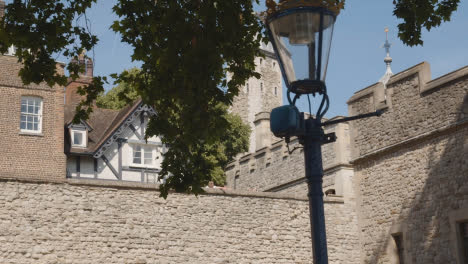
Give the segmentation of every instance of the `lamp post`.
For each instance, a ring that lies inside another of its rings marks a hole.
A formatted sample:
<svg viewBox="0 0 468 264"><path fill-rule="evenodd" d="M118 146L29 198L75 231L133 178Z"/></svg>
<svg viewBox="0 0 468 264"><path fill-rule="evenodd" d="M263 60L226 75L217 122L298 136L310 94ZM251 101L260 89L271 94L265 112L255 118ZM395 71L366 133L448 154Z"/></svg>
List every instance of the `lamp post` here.
<svg viewBox="0 0 468 264"><path fill-rule="evenodd" d="M308 187L312 245L314 264L324 264L328 263L325 223L322 184L323 171L321 149L322 144L333 141L333 135L325 135L320 121L327 111L329 103L325 83L326 72L332 37L334 23L341 7L334 1L282 0L278 5L273 1L266 1L269 8L266 23L270 39L277 55L284 80L288 90L287 95L289 105L273 109L271 115L271 130L276 136L283 137L288 141L291 136L297 136L304 148L305 166L305 171ZM300 96L309 94L322 96L322 100L315 117L311 115L306 119L304 113L300 113L294 103ZM304 65L307 69L303 74L296 74L293 58L296 54L292 54L293 47L297 49L302 49L302 53L307 55L308 62ZM295 98L290 98L293 93Z"/></svg>
<svg viewBox="0 0 468 264"><path fill-rule="evenodd" d="M297 136L304 149L305 165L305 174L307 181L308 189L313 257L315 264L328 264L322 183L323 173L321 149L321 145L332 142L336 140L335 133L325 134L322 128L325 125L348 121L373 116L378 116L382 113L378 111L372 113L325 122L321 121L329 106L329 100L325 80L334 24L337 16L343 7L343 0L282 0L277 4L272 0L265 0L268 7L266 21L269 37L277 56L282 73L287 89L287 97L289 105L278 107L272 110L270 120L271 130L275 136L285 138L288 143L291 136ZM296 100L302 95L310 95L321 96L321 102L315 115L305 116L295 105ZM296 73L295 67L304 71ZM302 49L299 55L293 53ZM305 53L307 60L304 64Z"/></svg>

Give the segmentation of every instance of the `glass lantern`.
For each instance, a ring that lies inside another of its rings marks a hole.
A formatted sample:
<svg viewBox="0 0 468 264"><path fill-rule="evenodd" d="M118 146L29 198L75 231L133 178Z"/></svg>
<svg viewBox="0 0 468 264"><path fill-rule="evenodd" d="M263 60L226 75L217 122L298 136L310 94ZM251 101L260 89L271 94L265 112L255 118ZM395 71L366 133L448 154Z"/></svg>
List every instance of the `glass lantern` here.
<svg viewBox="0 0 468 264"><path fill-rule="evenodd" d="M277 11L271 14L267 17L266 22L272 44L278 57L284 80L289 91L296 94L312 94L317 93L322 94L325 89L325 82L327 67L331 45L334 24L336 19L336 13L324 7L316 6L300 6Z"/></svg>

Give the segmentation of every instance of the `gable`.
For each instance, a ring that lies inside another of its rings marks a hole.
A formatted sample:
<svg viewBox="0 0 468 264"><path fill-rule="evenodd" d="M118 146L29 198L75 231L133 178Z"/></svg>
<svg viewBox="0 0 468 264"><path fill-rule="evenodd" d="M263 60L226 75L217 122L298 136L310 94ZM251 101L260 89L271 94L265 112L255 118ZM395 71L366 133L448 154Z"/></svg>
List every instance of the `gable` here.
<svg viewBox="0 0 468 264"><path fill-rule="evenodd" d="M152 107L145 105L144 106L140 100L135 106L127 115L118 122L108 129L108 133L98 145L93 155L94 158L100 158L109 147L113 145L116 141L124 135L124 133L130 130L136 135L142 137L142 133L136 130L134 126L134 122L139 119L145 112L150 116L156 115L156 113Z"/></svg>

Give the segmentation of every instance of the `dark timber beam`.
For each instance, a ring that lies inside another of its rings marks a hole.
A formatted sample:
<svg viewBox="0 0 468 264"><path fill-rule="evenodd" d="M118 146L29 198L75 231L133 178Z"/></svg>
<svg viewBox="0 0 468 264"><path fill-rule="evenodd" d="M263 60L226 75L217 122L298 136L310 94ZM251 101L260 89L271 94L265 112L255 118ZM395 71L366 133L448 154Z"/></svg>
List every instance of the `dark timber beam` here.
<svg viewBox="0 0 468 264"><path fill-rule="evenodd" d="M80 156L76 156L76 167L77 177L80 177L80 172L81 158Z"/></svg>
<svg viewBox="0 0 468 264"><path fill-rule="evenodd" d="M133 124L130 124L129 127L138 138L139 140L143 140L143 136L139 133Z"/></svg>
<svg viewBox="0 0 468 264"><path fill-rule="evenodd" d="M120 141L118 141L118 167L119 179L122 179L122 142Z"/></svg>
<svg viewBox="0 0 468 264"><path fill-rule="evenodd" d="M102 154L101 158L106 164L116 177L119 180L121 180L121 177L120 179L119 174L112 165L104 154L103 156Z"/></svg>
<svg viewBox="0 0 468 264"><path fill-rule="evenodd" d="M94 158L96 159L93 159L94 163L94 178L98 179L96 178L98 178L98 159Z"/></svg>
<svg viewBox="0 0 468 264"><path fill-rule="evenodd" d="M144 130L145 124L144 112L143 111L140 115L140 127L141 135L144 135L145 134Z"/></svg>

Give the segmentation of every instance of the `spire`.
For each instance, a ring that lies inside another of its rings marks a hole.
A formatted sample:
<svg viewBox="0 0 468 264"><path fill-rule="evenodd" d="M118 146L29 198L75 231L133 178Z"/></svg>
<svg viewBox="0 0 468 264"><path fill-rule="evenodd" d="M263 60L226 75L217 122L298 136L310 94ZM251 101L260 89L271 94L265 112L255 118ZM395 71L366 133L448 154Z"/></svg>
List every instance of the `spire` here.
<svg viewBox="0 0 468 264"><path fill-rule="evenodd" d="M386 58L385 56L384 61L386 64L386 71L384 75L379 81L380 82L381 82L385 85L389 80L393 73L391 69L391 65L392 59L390 56L390 49L391 45L388 40L388 34L389 30L387 26L385 29L386 36L386 40L383 46L384 49L385 47L386 53Z"/></svg>

